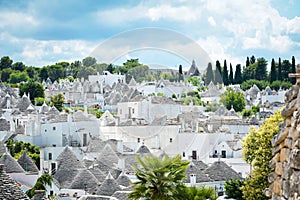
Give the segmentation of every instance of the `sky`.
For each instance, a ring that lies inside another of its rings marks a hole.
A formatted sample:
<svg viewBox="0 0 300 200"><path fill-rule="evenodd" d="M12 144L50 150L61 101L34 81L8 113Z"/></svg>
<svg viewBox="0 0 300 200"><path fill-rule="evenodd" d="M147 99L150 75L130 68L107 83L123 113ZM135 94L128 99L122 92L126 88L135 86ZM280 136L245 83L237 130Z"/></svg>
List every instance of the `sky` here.
<svg viewBox="0 0 300 200"><path fill-rule="evenodd" d="M189 66L193 59L202 67L207 60L214 62L219 59L222 64L225 59L234 66L238 64L245 65L246 56L265 57L270 64L272 58L278 58L291 60L292 55L296 57L296 63L300 63L300 1L294 0L250 0L246 1L234 0L166 0L162 1L156 0L149 0L139 1L135 0L121 1L112 0L108 1L80 0L47 0L0 0L0 57L7 55L16 62L21 61L27 65L40 67L62 61L72 62L92 55L96 57L99 63L106 62L120 64L131 58L139 58L140 62L149 65L161 65L177 68L180 63L185 67Z"/></svg>

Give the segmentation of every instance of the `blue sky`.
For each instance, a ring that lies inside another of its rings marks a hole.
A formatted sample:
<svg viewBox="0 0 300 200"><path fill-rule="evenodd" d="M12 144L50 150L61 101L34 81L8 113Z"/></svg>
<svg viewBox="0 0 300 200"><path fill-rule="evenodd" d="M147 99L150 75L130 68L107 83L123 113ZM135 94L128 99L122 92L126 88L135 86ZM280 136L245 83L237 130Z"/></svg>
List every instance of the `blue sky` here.
<svg viewBox="0 0 300 200"><path fill-rule="evenodd" d="M97 48L102 47L101 54L114 59L109 60L118 64L123 62L128 58L139 57L140 61L146 64L177 66L181 64L188 66L193 58L199 64L208 57L213 61L217 60L231 62L234 66L240 62L244 66L246 56L264 57L270 62L271 58L291 59L294 54L297 63L300 63L300 1L292 0L253 0L249 1L229 0L220 1L216 0L180 0L174 1L170 0L160 1L156 0L144 1L131 0L127 1L99 1L87 0L83 1L65 0L38 1L34 0L0 0L0 56L8 55L15 61L23 61L26 65L41 66L52 64L59 61L69 61L80 60L92 54ZM150 30L148 35L141 34L140 29ZM102 62L107 61L102 57L98 57L97 61ZM158 30L165 30L165 34L160 34ZM108 42L115 38L114 42ZM103 43L110 44L105 46Z"/></svg>

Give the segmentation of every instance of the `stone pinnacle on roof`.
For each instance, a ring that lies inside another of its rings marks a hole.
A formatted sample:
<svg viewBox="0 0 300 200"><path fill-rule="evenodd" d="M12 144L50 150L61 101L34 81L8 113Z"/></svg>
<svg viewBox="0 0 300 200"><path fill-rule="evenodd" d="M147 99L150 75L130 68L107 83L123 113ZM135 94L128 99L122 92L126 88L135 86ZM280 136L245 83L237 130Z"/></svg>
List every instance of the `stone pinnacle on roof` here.
<svg viewBox="0 0 300 200"><path fill-rule="evenodd" d="M25 193L20 189L12 178L8 175L6 173L4 169L4 165L2 164L0 164L0 199L4 199L11 200L15 199L22 200L29 200L29 199Z"/></svg>
<svg viewBox="0 0 300 200"><path fill-rule="evenodd" d="M2 157L0 159L0 164L4 164L4 170L8 173L23 173L25 172L18 162L8 153L4 153Z"/></svg>
<svg viewBox="0 0 300 200"><path fill-rule="evenodd" d="M97 191L96 194L101 195L111 196L112 195L117 191L121 190L121 189L117 182L112 176L109 172L108 175L102 184Z"/></svg>

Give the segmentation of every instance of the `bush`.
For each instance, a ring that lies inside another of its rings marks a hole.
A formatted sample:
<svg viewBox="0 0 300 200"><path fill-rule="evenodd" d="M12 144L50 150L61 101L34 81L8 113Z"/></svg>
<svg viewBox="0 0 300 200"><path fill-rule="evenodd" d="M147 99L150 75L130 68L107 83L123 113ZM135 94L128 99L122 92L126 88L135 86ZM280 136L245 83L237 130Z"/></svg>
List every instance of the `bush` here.
<svg viewBox="0 0 300 200"><path fill-rule="evenodd" d="M243 110L242 113L242 117L245 118L250 117L252 113L252 110Z"/></svg>
<svg viewBox="0 0 300 200"><path fill-rule="evenodd" d="M233 198L237 200L244 200L242 191L241 191L240 187L243 186L243 181L238 179L233 179L226 181L224 186L226 195L226 198Z"/></svg>

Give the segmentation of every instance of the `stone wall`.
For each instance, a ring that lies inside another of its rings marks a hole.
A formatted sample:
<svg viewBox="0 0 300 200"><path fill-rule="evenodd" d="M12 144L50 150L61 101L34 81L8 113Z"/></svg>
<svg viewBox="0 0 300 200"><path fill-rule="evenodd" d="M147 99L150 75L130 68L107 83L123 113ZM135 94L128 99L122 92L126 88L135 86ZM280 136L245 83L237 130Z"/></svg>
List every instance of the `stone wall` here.
<svg viewBox="0 0 300 200"><path fill-rule="evenodd" d="M289 200L296 199L300 199L300 123L300 91L299 93L300 86L300 82L298 77L297 83L285 94L285 98L286 106L282 111L282 115L286 120L280 124L280 130L278 134L274 136L272 140L273 152L272 151L273 157L270 163L270 167L275 170L267 177L270 183L270 187L266 190L266 194L270 199L275 200L283 199ZM300 73L300 64L297 67L297 74Z"/></svg>

